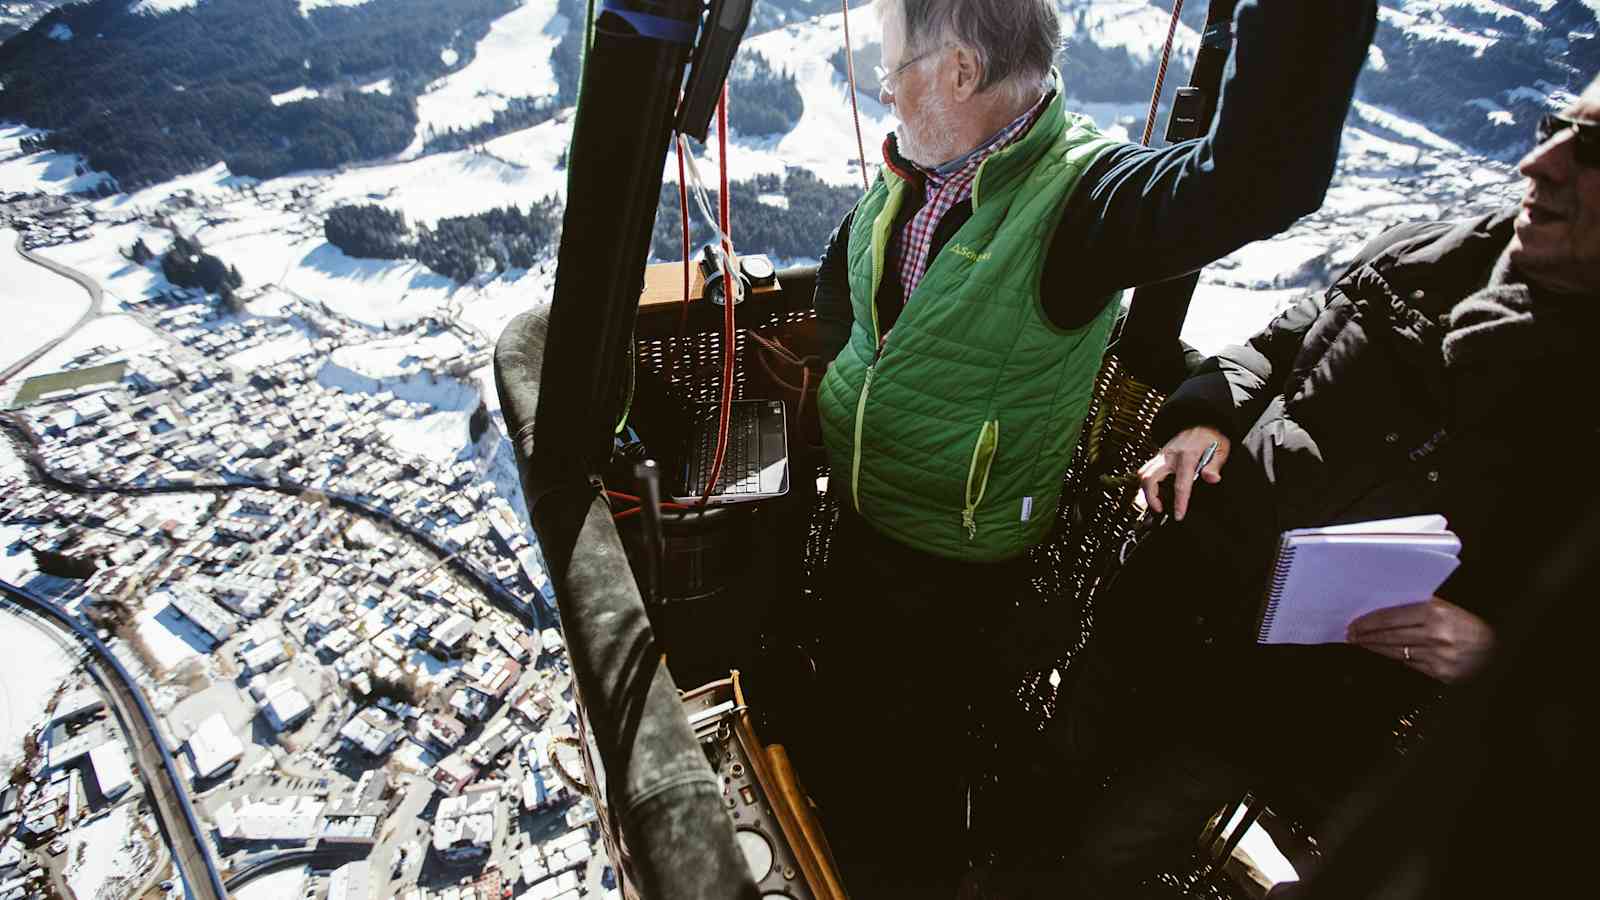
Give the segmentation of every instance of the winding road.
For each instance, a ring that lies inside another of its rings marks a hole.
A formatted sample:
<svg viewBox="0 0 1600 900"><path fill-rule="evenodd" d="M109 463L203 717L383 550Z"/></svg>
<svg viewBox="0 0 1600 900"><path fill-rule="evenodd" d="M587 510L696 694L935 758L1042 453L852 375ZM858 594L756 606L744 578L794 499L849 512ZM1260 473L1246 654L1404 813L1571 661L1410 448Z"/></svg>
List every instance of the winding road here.
<svg viewBox="0 0 1600 900"><path fill-rule="evenodd" d="M21 588L0 581L0 591L34 613L43 613L89 649L97 663L91 670L113 700L125 731L132 736L139 769L158 808L158 820L194 898L223 900L227 895L214 861L207 852L203 832L165 744L160 739L153 713L134 679L86 626L68 611ZM24 419L12 413L0 412L0 428L19 443L32 479L56 490L83 495L118 494L132 496L200 492L222 493L256 488L299 497L309 490L298 486L242 479L222 483L143 486L116 486L87 484L59 476L45 467L38 439ZM441 546L429 536L359 498L318 491L334 504L388 525L423 545L443 563L476 585L493 604L534 629L545 627L537 605L525 606L460 555ZM341 860L335 850L318 850L300 854L268 854L234 875L228 886L235 887L292 862Z"/></svg>
<svg viewBox="0 0 1600 900"><path fill-rule="evenodd" d="M103 290L97 281L82 273L33 253L25 249L23 236L19 232L15 245L15 252L24 259L49 270L78 284L89 293L91 300L89 308L67 331L33 351L17 362L0 371L0 385L4 384L18 373L24 370L101 314L103 303Z"/></svg>
<svg viewBox="0 0 1600 900"><path fill-rule="evenodd" d="M52 626L62 630L86 650L85 666L111 701L113 711L128 738L153 811L188 890L188 896L197 900L224 900L228 896L174 760L159 733L155 715L133 677L103 642L69 611L26 589L0 580L0 592L7 602L45 627Z"/></svg>

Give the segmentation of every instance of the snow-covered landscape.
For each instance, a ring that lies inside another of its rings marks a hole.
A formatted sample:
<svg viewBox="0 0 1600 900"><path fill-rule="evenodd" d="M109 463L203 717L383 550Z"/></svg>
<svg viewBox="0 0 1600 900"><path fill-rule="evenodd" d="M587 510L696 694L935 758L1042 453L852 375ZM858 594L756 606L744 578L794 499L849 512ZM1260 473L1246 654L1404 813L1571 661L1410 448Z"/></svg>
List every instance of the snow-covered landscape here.
<svg viewBox="0 0 1600 900"><path fill-rule="evenodd" d="M169 410L137 427L153 435L189 430L205 438L206 462L189 446L125 454L61 443L76 475L131 471L140 486L175 478L267 479L355 494L458 554L494 545L504 583L537 575L530 598L545 587L490 364L489 349L511 317L548 306L556 277L553 244L529 266L484 266L476 277L453 279L412 258L356 258L327 240L330 210L368 204L401 214L411 231L509 206L526 211L547 198L588 213L568 192L565 160L574 110L553 110L540 123L439 150L439 135L495 124L498 115L525 103L556 103L556 47L580 25L559 12L557 0L526 0L492 22L481 40L436 47L449 71L422 81L381 71L358 78L311 80L296 58L284 84L260 93L276 108L312 107L348 92L416 97L412 145L379 158L265 179L237 175L214 157L183 175L126 192L77 153L35 148L45 133L29 124L0 121L0 309L10 328L0 353L2 369L67 331L89 306L83 287L17 255L19 237L38 255L93 280L105 291L101 313L0 386L7 407L29 377L116 362L130 364L130 382L167 384L145 405ZM1344 132L1335 179L1323 208L1271 240L1250 244L1205 269L1183 331L1185 341L1207 353L1247 337L1299 295L1327 284L1368 240L1392 224L1477 215L1514 201L1522 191L1515 150L1531 133L1533 114L1567 104L1592 72L1574 72L1566 82L1509 79L1434 115L1399 100L1414 54L1458 66L1501 65L1500 52L1525 43L1554 58L1592 42L1600 24L1600 2L1553 0L1383 0L1380 32ZM843 46L844 21L837 9L748 37L742 47L794 79L804 110L783 133L732 136L727 163L732 181L808 171L830 186L860 189L855 117L835 55ZM212 702L187 693L190 679L221 695L233 691L235 662L164 593L139 594L115 645L163 715ZM0 611L0 770L7 770L75 663L74 655L8 611ZM1069 46L1152 67L1167 32L1167 0L1059 0ZM72 833L61 876L79 898L123 896L115 878L154 859L137 836L144 815L126 804L103 810ZM222 499L198 492L128 500L118 516L189 539L203 532ZM394 679L403 671L431 693L472 677L462 660L372 640L361 663ZM236 279L227 301L171 282L158 260L137 261L136 244L159 256L180 237L219 259ZM0 522L0 579L59 588L24 543L69 529ZM1139 134L1145 104L1067 82L1069 103L1117 137ZM255 391L294 415L244 421L161 380L180 368L214 393ZM893 115L865 85L856 95L868 173L876 172ZM849 28L864 86L882 36L876 14L862 5L850 11ZM295 868L251 884L239 897L297 896L314 875ZM326 579L329 596L354 595L352 568L312 561L292 575ZM1167 95L1185 79L1200 36L1189 21L1179 27ZM128 11L141 16L189 15L203 0L129 0ZM0 3L0 24L28 28L54 3ZM409 771L428 771L444 756L406 738L394 757ZM0 481L22 484L25 468L11 440L0 441ZM377 9L387 0L297 0L300 16L367 4ZM395 497L388 484L438 477L426 501ZM490 505L510 516L499 550L479 513ZM369 449L383 474L344 470L344 456ZM295 740L307 746L338 730L330 714ZM290 754L269 735L259 764L269 770ZM343 439L289 430L320 404L316 426ZM719 163L712 140L697 159L700 171L713 178ZM434 560L413 549L404 558L414 571L433 572ZM354 544L398 543L396 535L374 528ZM59 24L50 32L62 43L91 40ZM310 642L301 664L310 672L319 646ZM663 167L668 183L679 177L670 153ZM408 590L433 589L420 574ZM241 701L232 720L254 713ZM333 461L316 470L313 451Z"/></svg>
<svg viewBox="0 0 1600 900"><path fill-rule="evenodd" d="M4 284L7 295L19 302L18 312L27 312L11 320L14 324L0 353L0 368L8 367L45 342L60 335L89 308L90 299L80 286L23 258L16 249L20 237L13 229L0 230L0 284Z"/></svg>
<svg viewBox="0 0 1600 900"><path fill-rule="evenodd" d="M20 755L25 735L37 726L61 683L77 663L76 655L65 647L58 635L9 609L0 609L0 634L4 635L4 652L0 654L0 771L8 772Z"/></svg>
<svg viewBox="0 0 1600 900"><path fill-rule="evenodd" d="M466 128L491 121L513 99L546 97L555 94L557 86L549 57L570 23L556 12L556 0L529 0L518 9L493 23L489 34L478 45L472 62L432 84L418 99L418 130L415 144L403 155L410 156L420 151L426 136L452 128Z"/></svg>

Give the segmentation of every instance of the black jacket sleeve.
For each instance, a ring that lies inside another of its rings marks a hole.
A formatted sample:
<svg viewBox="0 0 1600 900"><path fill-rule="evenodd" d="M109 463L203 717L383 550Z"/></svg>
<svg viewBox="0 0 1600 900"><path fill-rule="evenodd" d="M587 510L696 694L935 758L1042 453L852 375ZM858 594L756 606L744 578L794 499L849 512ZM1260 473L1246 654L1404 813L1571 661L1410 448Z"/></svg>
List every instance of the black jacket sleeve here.
<svg viewBox="0 0 1600 900"><path fill-rule="evenodd" d="M1059 327L1077 328L1097 314L1108 293L1189 273L1251 241L1272 236L1321 205L1334 171L1343 124L1376 22L1375 0L1242 0L1234 18L1234 47L1225 70L1217 114L1206 137L1159 149L1128 144L1107 152L1093 163L1065 208L1046 262L1043 284L1072 288L1044 291L1046 312Z"/></svg>
<svg viewBox="0 0 1600 900"><path fill-rule="evenodd" d="M1229 347L1203 362L1199 370L1172 393L1152 424L1151 440L1159 446L1181 430L1202 424L1217 428L1237 442L1265 410L1272 397L1282 391L1306 334L1325 308L1324 298L1315 292L1300 299L1242 345Z"/></svg>
<svg viewBox="0 0 1600 900"><path fill-rule="evenodd" d="M1254 424L1274 396L1282 391L1308 331L1341 290L1339 285L1349 273L1393 251L1397 247L1453 227L1450 223L1424 222L1395 226L1372 239L1358 254L1323 297L1318 291L1303 296L1242 345L1229 347L1201 363L1200 368L1171 394L1153 423L1150 438L1158 446L1185 428L1201 425L1215 426L1237 442Z"/></svg>
<svg viewBox="0 0 1600 900"><path fill-rule="evenodd" d="M853 314L848 285L848 238L854 213L852 209L829 238L817 271L813 304L821 354L830 364L847 343L852 325Z"/></svg>

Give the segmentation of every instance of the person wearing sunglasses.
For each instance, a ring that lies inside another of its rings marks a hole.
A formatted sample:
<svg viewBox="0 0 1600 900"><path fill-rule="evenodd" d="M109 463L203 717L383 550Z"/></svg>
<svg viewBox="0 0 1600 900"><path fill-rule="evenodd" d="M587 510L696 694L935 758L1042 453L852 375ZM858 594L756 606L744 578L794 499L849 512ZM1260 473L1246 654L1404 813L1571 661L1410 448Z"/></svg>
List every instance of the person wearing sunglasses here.
<svg viewBox="0 0 1600 900"><path fill-rule="evenodd" d="M1600 83L1598 78L1567 109L1543 117L1518 171L1527 179L1520 204L1465 221L1416 223L1378 235L1330 290L1303 298L1244 344L1222 350L1172 393L1153 424L1151 438L1163 449L1140 470L1151 509L1173 516L1135 549L1112 588L1097 603L1096 627L1052 725L1071 771L1125 773L1082 824L1069 867L1074 897L1127 896L1141 877L1187 857L1198 828L1222 805L1253 790L1316 831L1322 816L1394 753L1396 726L1482 669L1536 573L1529 569L1597 498L1597 485L1577 458L1600 437L1584 388L1593 375L1593 344L1600 331ZM1254 626L1277 538L1284 530L1439 513L1461 540L1461 565L1433 594L1351 621L1345 643L1257 646Z"/></svg>
<svg viewBox="0 0 1600 900"><path fill-rule="evenodd" d="M1530 180L1516 220L1516 231L1510 250L1515 265L1554 290L1573 293L1593 292L1600 279L1600 94L1592 86L1570 110L1544 115L1538 126L1538 147L1520 162L1520 171Z"/></svg>
<svg viewBox="0 0 1600 900"><path fill-rule="evenodd" d="M1373 0L1241 0L1231 25L1232 48L1215 123L1205 136L1164 147L1149 147L1101 134L1091 119L1068 108L1073 89L1054 67L1062 36L1056 0L888 0L873 5L883 25L878 97L897 120L870 188L831 237L819 267L814 302L821 356L830 362L816 401L839 518L831 537L816 620L823 628L816 661L822 707L838 712L827 733L852 736L817 749L804 764L853 896L949 897L967 865L965 755L969 708L1029 666L1054 660L1064 648L1013 614L1033 590L1027 551L1047 539L1057 516L1062 485L1125 289L1186 274L1254 240L1270 237L1320 206L1335 167L1344 118L1377 21ZM862 764L859 747L915 746L886 766Z"/></svg>

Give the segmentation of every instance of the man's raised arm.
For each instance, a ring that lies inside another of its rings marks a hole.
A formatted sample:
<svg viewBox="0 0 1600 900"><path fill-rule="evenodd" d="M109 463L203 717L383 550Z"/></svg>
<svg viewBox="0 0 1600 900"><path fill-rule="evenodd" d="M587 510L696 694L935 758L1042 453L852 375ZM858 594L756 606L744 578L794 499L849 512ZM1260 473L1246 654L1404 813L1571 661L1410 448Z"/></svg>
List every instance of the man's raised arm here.
<svg viewBox="0 0 1600 900"><path fill-rule="evenodd" d="M1207 136L1160 149L1128 145L1107 152L1094 163L1066 207L1047 261L1044 284L1076 284L1073 292L1045 292L1046 309L1057 325L1075 328L1098 313L1098 301L1114 291L1189 273L1249 242L1274 235L1320 206L1334 171L1343 123L1376 25L1375 0L1242 0L1234 18L1234 43L1224 76L1217 115Z"/></svg>

